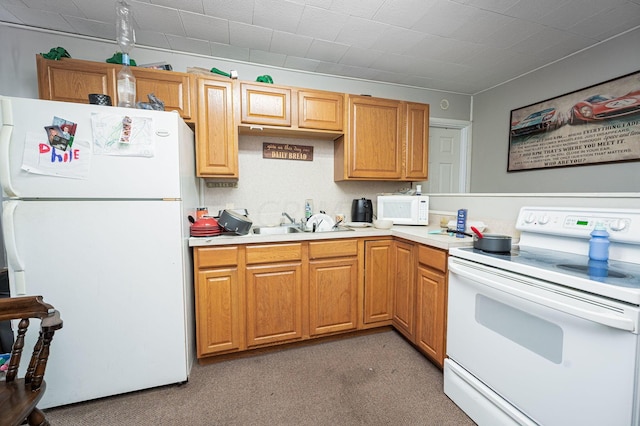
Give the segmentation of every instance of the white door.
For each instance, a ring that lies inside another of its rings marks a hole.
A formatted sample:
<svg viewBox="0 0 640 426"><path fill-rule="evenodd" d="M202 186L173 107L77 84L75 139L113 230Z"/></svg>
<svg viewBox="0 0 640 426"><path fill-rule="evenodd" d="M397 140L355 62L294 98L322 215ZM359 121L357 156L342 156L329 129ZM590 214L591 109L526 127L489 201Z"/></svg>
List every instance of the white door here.
<svg viewBox="0 0 640 426"><path fill-rule="evenodd" d="M460 193L461 148L461 129L455 129L434 127L430 127L429 132L429 166L428 193Z"/></svg>

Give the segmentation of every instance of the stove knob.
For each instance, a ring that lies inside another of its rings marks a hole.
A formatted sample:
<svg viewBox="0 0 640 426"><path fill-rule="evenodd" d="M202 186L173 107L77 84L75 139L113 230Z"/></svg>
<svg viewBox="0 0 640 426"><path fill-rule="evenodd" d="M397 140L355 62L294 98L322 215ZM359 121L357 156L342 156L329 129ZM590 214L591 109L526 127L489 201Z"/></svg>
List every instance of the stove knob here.
<svg viewBox="0 0 640 426"><path fill-rule="evenodd" d="M533 213L529 213L524 219L527 224L533 223L535 220L535 215Z"/></svg>
<svg viewBox="0 0 640 426"><path fill-rule="evenodd" d="M539 218L538 222L542 225L544 225L548 223L550 218L548 218L550 217L546 214Z"/></svg>
<svg viewBox="0 0 640 426"><path fill-rule="evenodd" d="M626 221L620 219L616 219L609 223L609 227L611 231L621 231L625 229L627 225Z"/></svg>

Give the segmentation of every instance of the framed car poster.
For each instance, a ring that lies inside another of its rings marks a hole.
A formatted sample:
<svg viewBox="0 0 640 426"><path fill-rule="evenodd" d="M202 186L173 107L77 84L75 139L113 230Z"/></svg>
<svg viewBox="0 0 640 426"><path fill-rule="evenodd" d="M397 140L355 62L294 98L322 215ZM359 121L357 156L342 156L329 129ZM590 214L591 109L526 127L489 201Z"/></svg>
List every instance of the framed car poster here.
<svg viewBox="0 0 640 426"><path fill-rule="evenodd" d="M508 172L550 168L587 165L640 160L640 71L583 89L511 111L508 162Z"/></svg>

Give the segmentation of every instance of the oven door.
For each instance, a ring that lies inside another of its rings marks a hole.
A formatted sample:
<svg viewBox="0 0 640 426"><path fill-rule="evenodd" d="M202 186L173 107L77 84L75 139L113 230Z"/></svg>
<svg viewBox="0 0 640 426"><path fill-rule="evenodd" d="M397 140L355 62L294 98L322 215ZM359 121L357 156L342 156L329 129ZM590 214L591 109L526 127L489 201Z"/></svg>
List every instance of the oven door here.
<svg viewBox="0 0 640 426"><path fill-rule="evenodd" d="M457 375L468 376L468 382L485 386L488 390L455 401L484 399L493 410L498 406L512 406L537 423L545 426L562 425L629 425L638 423L636 384L638 380L638 307L630 306L541 281L450 256L449 269L447 353ZM446 387L461 380L453 380L451 367L444 372ZM515 424L528 422L516 420L518 416L510 416ZM465 392L473 393L474 386L467 386ZM467 414L474 418L475 405ZM480 420L488 417L476 416Z"/></svg>

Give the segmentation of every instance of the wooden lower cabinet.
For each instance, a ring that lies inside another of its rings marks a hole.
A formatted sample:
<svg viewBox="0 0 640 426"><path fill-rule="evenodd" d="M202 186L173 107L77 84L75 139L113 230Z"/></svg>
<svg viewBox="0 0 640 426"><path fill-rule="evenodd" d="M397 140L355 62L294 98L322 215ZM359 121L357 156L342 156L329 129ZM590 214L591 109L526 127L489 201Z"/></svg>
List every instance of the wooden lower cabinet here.
<svg viewBox="0 0 640 426"><path fill-rule="evenodd" d="M292 263L247 266L246 271L247 299L247 346L251 347L271 343L294 340L302 338L302 266L300 262Z"/></svg>
<svg viewBox="0 0 640 426"><path fill-rule="evenodd" d="M416 293L416 319L415 344L441 367L443 366L444 356L444 338L445 308L444 304L446 287L446 279L441 272L433 270L422 265L417 268Z"/></svg>
<svg viewBox="0 0 640 426"><path fill-rule="evenodd" d="M396 328L409 339L413 339L415 330L415 284L414 275L415 267L414 244L403 241L394 241L392 256L392 266L395 279L394 294L393 317L393 323Z"/></svg>
<svg viewBox="0 0 640 426"><path fill-rule="evenodd" d="M303 276L302 269L303 243L295 242L293 243L267 244L250 245L245 247L246 267L246 299L247 319L246 324L247 336L247 346L252 347L279 342L301 339L303 335Z"/></svg>
<svg viewBox="0 0 640 426"><path fill-rule="evenodd" d="M196 317L197 354L198 358L208 355L238 350L244 345L244 338L243 325L244 321L243 304L243 287L239 279L238 260L239 248L234 247L203 247L194 249Z"/></svg>
<svg viewBox="0 0 640 426"><path fill-rule="evenodd" d="M356 330L358 322L358 245L356 239L350 240L339 240L328 242L309 242L309 328L310 336L315 336L343 331Z"/></svg>
<svg viewBox="0 0 640 426"><path fill-rule="evenodd" d="M364 244L365 257L364 296L364 321L365 327L369 326L377 326L382 325L379 323L389 324L393 316L393 294L394 272L392 266L392 255L393 239L386 239L384 240L367 240Z"/></svg>
<svg viewBox="0 0 640 426"><path fill-rule="evenodd" d="M435 363L442 368L446 354L447 276L447 252L420 244L418 248L418 263L416 285L416 324L414 344Z"/></svg>
<svg viewBox="0 0 640 426"><path fill-rule="evenodd" d="M398 239L382 237L372 240L363 238L226 246L194 247L197 349L198 358L280 344L349 331L392 325L438 366L443 367L446 346L447 251Z"/></svg>

